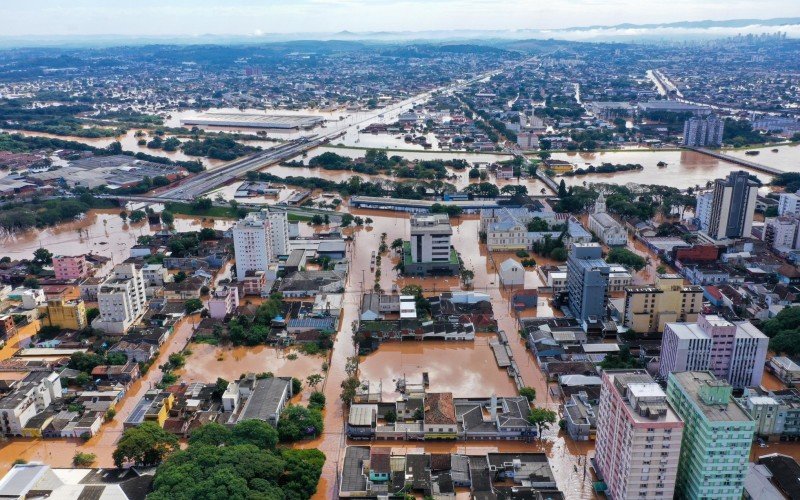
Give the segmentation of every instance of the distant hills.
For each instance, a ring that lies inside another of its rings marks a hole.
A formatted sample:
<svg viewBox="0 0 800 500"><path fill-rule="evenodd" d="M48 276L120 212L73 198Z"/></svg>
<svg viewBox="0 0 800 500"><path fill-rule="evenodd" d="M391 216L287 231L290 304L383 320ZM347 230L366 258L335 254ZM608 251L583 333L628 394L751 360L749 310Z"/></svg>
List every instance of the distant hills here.
<svg viewBox="0 0 800 500"><path fill-rule="evenodd" d="M685 21L668 23L600 25L552 29L488 30L475 30L387 31L363 32L343 31L332 33L261 33L250 35L230 35L208 34L193 36L131 36L117 35L79 36L32 36L0 37L0 48L23 47L99 47L121 45L142 45L165 44L191 45L204 44L250 44L299 41L299 40L385 43L408 42L468 42L537 39L555 39L560 40L605 42L609 41L700 40L743 35L756 35L781 31L791 38L800 38L800 17L787 18Z"/></svg>

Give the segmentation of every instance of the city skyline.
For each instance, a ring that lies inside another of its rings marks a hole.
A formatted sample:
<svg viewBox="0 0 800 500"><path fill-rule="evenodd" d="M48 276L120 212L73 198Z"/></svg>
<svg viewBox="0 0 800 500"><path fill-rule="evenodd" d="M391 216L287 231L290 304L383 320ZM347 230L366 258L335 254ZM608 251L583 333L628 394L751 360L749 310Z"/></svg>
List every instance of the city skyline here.
<svg viewBox="0 0 800 500"><path fill-rule="evenodd" d="M26 4L12 3L0 7L0 18L16 20L3 28L5 37L75 36L180 36L229 35L258 37L268 34L338 33L344 31L363 33L392 32L524 30L562 30L579 27L615 27L623 23L669 23L714 20L785 18L800 15L800 6L788 0L769 0L756 5L746 1L725 2L680 0L669 5L651 1L616 0L612 2L555 0L546 4L522 0L505 1L501 8L489 0L437 0L430 2L407 0L400 2L352 0L302 0L295 2L276 0L234 0L223 5L207 0L192 2L178 0L167 5L149 0L124 6L112 5L96 0L79 0L66 7L50 0L37 0ZM632 26L614 30L621 36L647 36L649 30ZM667 36L683 33L689 34L703 27L669 27L660 34ZM579 33L572 33L574 38L590 38L599 34L595 30L582 28ZM780 28L800 36L796 22ZM735 28L736 32L748 33L754 30L747 26Z"/></svg>

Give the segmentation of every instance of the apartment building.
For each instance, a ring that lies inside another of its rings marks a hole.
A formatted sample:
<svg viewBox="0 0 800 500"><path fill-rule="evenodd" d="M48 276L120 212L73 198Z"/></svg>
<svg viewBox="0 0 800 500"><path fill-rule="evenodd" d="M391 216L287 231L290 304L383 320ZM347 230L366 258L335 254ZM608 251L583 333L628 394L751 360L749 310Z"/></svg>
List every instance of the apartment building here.
<svg viewBox="0 0 800 500"><path fill-rule="evenodd" d="M685 121L684 126L684 136L683 145L695 147L708 147L706 146L718 147L722 145L724 129L724 121L715 116L710 116L706 117L693 117Z"/></svg>
<svg viewBox="0 0 800 500"><path fill-rule="evenodd" d="M718 378L726 380L735 388L758 386L761 381L765 365L769 339L748 321L732 323L716 315L699 315L696 323L668 323L665 328L661 349L659 372L660 377L666 380L671 372L690 371L710 371Z"/></svg>
<svg viewBox="0 0 800 500"><path fill-rule="evenodd" d="M770 218L765 221L762 240L766 243L774 250L781 254L785 254L794 250L800 249L800 217L793 215L783 215L776 218Z"/></svg>
<svg viewBox="0 0 800 500"><path fill-rule="evenodd" d="M755 429L755 424L748 414L732 397L732 386L725 381L718 379L709 371L670 373L667 388L667 399L676 413L684 422L676 487L676 495L681 498L708 498L737 500L742 498L745 477L747 473L750 450Z"/></svg>
<svg viewBox="0 0 800 500"><path fill-rule="evenodd" d="M7 436L22 436L26 424L34 417L45 410L55 401L62 397L62 389L59 375L54 372L31 372L21 380L13 384L10 390L0 400L0 434Z"/></svg>
<svg viewBox="0 0 800 500"><path fill-rule="evenodd" d="M223 319L234 312L239 305L238 288L225 286L214 290L209 297L207 305L210 317L214 319Z"/></svg>
<svg viewBox="0 0 800 500"><path fill-rule="evenodd" d="M134 264L120 264L115 266L111 274L98 288L98 306L100 314L92 323L92 327L110 334L123 335L146 310L146 298L145 285L142 273Z"/></svg>
<svg viewBox="0 0 800 500"><path fill-rule="evenodd" d="M452 275L457 273L460 267L457 255L451 245L452 229L447 214L412 214L410 225L410 242L404 245L404 273L411 275Z"/></svg>
<svg viewBox="0 0 800 500"><path fill-rule="evenodd" d="M779 195L778 214L780 216L791 214L800 215L800 190L794 193L782 193Z"/></svg>
<svg viewBox="0 0 800 500"><path fill-rule="evenodd" d="M581 322L585 322L591 318L601 319L606 316L606 308L608 301L608 284L610 268L602 258L602 249L598 243L583 243L573 245L567 263L567 289L569 296L569 306L574 316Z"/></svg>
<svg viewBox="0 0 800 500"><path fill-rule="evenodd" d="M268 218L262 218L256 213L251 213L244 219L238 221L232 229L234 245L237 279L242 282L250 272L266 271L273 256L272 251L270 222Z"/></svg>
<svg viewBox="0 0 800 500"><path fill-rule="evenodd" d="M48 326L71 330L81 330L87 327L86 307L83 300L79 299L71 301L67 301L62 297L49 300L46 304L38 308L39 313L42 317L41 321L43 325Z"/></svg>
<svg viewBox="0 0 800 500"><path fill-rule="evenodd" d="M653 286L631 286L625 288L625 304L623 324L628 328L640 333L663 332L667 323L682 322L695 322L698 315L702 310L703 298L703 288L696 285L684 285L684 280L682 276L675 274L662 274L657 276Z"/></svg>
<svg viewBox="0 0 800 500"><path fill-rule="evenodd" d="M597 421L595 467L606 486L606 495L613 500L636 499L673 498L680 454L682 434L684 424L669 404L665 393L644 370L608 370L604 372Z"/></svg>
<svg viewBox="0 0 800 500"><path fill-rule="evenodd" d="M750 237L758 190L758 184L750 179L750 174L746 171L737 171L731 173L727 179L716 179L714 187L713 196L707 233L712 239L719 240Z"/></svg>
<svg viewBox="0 0 800 500"><path fill-rule="evenodd" d="M56 279L62 281L71 281L88 277L89 271L89 266L86 261L85 256L81 255L75 256L59 256L53 256L52 262Z"/></svg>

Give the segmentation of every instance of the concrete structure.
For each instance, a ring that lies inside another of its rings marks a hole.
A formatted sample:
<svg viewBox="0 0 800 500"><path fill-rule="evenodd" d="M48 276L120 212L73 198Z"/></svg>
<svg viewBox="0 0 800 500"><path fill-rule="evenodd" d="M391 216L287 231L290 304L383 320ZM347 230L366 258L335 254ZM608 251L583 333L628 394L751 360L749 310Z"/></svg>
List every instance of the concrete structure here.
<svg viewBox="0 0 800 500"><path fill-rule="evenodd" d="M411 275L452 275L457 273L460 266L454 250L451 245L452 227L446 214L421 214L412 216L410 223L410 242L404 246L404 273Z"/></svg>
<svg viewBox="0 0 800 500"><path fill-rule="evenodd" d="M778 214L780 216L791 214L800 215L800 190L794 193L782 193L779 195Z"/></svg>
<svg viewBox="0 0 800 500"><path fill-rule="evenodd" d="M239 300L238 289L235 287L229 287L225 286L214 290L209 297L207 305L210 317L216 319L223 319L234 312L239 305Z"/></svg>
<svg viewBox="0 0 800 500"><path fill-rule="evenodd" d="M269 221L270 233L270 242L272 255L276 257L289 254L289 231L288 216L286 212L267 212L267 217ZM262 210L262 216L265 214Z"/></svg>
<svg viewBox="0 0 800 500"><path fill-rule="evenodd" d="M50 498L55 499L142 500L151 489L153 474L141 474L135 469L52 468L46 464L34 463L16 464L0 481L0 498L17 500Z"/></svg>
<svg viewBox="0 0 800 500"><path fill-rule="evenodd" d="M623 226L607 213L606 208L605 196L601 192L596 201L594 211L589 217L588 225L590 230L604 243L609 246L622 246L627 245L628 236L626 231Z"/></svg>
<svg viewBox="0 0 800 500"><path fill-rule="evenodd" d="M712 190L697 194L697 201L695 211L695 219L697 220L697 224L701 231L707 233L710 225L714 194Z"/></svg>
<svg viewBox="0 0 800 500"><path fill-rule="evenodd" d="M731 323L716 315L700 315L696 323L670 323L666 325L662 341L660 359L659 374L662 379L667 379L669 373L684 371L701 371L710 370L718 378L726 380L736 388L755 386L760 384L766 359L769 339L749 322Z"/></svg>
<svg viewBox="0 0 800 500"><path fill-rule="evenodd" d="M538 135L534 132L525 130L526 131L520 131L517 135L517 145L524 151L530 151L535 150L539 148L539 139Z"/></svg>
<svg viewBox="0 0 800 500"><path fill-rule="evenodd" d="M271 232L269 219L262 218L256 213L251 213L244 219L237 222L232 231L233 235L237 279L242 282L249 272L266 271L272 258Z"/></svg>
<svg viewBox="0 0 800 500"><path fill-rule="evenodd" d="M525 277L525 269L520 263L513 259L510 258L500 264L498 271L501 283L506 286L515 286L524 285Z"/></svg>
<svg viewBox="0 0 800 500"><path fill-rule="evenodd" d="M703 298L703 288L696 285L684 285L684 280L682 276L675 274L663 274L657 276L653 286L635 286L625 287L625 305L623 323L625 327L640 333L663 332L667 323L682 322L695 322L698 315L702 310Z"/></svg>
<svg viewBox="0 0 800 500"><path fill-rule="evenodd" d="M606 495L612 499L664 498L669 499L673 497L680 453L683 423L668 403L666 394L644 370L609 370L604 372L597 421L596 452L594 460L597 472L606 485Z"/></svg>
<svg viewBox="0 0 800 500"><path fill-rule="evenodd" d="M98 287L98 303L100 314L92 323L92 327L110 334L124 334L130 327L144 312L146 308L146 297L144 281L141 270L136 268L135 264L120 264L115 266L110 276Z"/></svg>
<svg viewBox="0 0 800 500"><path fill-rule="evenodd" d="M224 127L249 128L278 129L287 130L296 129L310 129L320 124L324 123L325 119L321 116L303 115L277 115L234 113L215 113L208 112L195 117L189 117L181 119L181 125L190 125Z"/></svg>
<svg viewBox="0 0 800 500"><path fill-rule="evenodd" d="M721 146L724 132L724 121L714 116L706 117L693 117L685 121L683 145L695 147Z"/></svg>
<svg viewBox="0 0 800 500"><path fill-rule="evenodd" d="M86 307L83 300L79 299L72 301L67 301L62 297L48 300L47 304L39 307L42 324L46 326L58 327L63 329L74 330L81 330L87 327Z"/></svg>
<svg viewBox="0 0 800 500"><path fill-rule="evenodd" d="M788 386L795 386L800 385L800 365L789 358L784 356L774 356L769 361L769 369L775 376Z"/></svg>
<svg viewBox="0 0 800 500"><path fill-rule="evenodd" d="M757 197L758 187L757 183L750 179L750 174L746 171L737 171L731 173L727 179L716 179L714 188L709 225L707 235L716 240L732 239L750 236Z"/></svg>
<svg viewBox="0 0 800 500"><path fill-rule="evenodd" d="M0 434L7 436L23 436L26 424L34 417L44 411L55 401L62 398L62 387L58 373L52 372L38 371L30 373L18 382L14 383L10 389L0 400Z"/></svg>
<svg viewBox="0 0 800 500"><path fill-rule="evenodd" d="M292 396L292 382L290 378L274 377L259 379L251 374L237 382L240 399L245 400L244 405L239 413L232 416L230 423L235 423L251 419L262 420L276 426L281 413Z"/></svg>
<svg viewBox="0 0 800 500"><path fill-rule="evenodd" d="M748 460L755 428L755 424L747 413L732 397L732 386L722 380L718 380L710 371L692 372L670 373L667 390L667 398L676 413L684 422L684 427L676 489L676 495L681 498L708 498L737 500L741 498L748 467Z"/></svg>
<svg viewBox="0 0 800 500"><path fill-rule="evenodd" d="M599 244L593 243L573 244L567 263L567 290L569 294L569 306L572 313L577 319L584 323L590 319L603 319L606 315L606 308L608 301L608 280L610 268L602 258L602 249Z"/></svg>
<svg viewBox="0 0 800 500"><path fill-rule="evenodd" d="M783 215L776 218L767 219L764 224L763 239L771 248L780 254L784 254L800 249L800 217L793 215Z"/></svg>
<svg viewBox="0 0 800 500"><path fill-rule="evenodd" d="M88 277L89 271L89 267L83 255L73 256L59 256L53 256L53 266L56 280L71 281Z"/></svg>

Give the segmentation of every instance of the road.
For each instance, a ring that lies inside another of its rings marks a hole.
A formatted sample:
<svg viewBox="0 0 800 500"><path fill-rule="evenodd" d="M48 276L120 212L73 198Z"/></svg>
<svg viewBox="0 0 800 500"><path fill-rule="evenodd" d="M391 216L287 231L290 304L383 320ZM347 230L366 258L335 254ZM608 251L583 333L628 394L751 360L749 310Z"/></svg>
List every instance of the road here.
<svg viewBox="0 0 800 500"><path fill-rule="evenodd" d="M418 101L425 100L435 93L440 92L449 93L495 75L504 70L501 68L484 73L468 80L439 87L408 98L386 107L373 110L334 124L331 129L322 134L313 134L232 162L213 170L200 173L160 193L158 198L169 199L192 200L245 174L293 158L345 134L350 130L389 114L398 114Z"/></svg>

